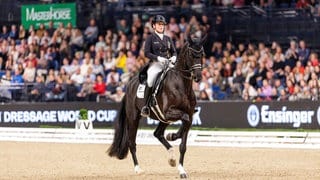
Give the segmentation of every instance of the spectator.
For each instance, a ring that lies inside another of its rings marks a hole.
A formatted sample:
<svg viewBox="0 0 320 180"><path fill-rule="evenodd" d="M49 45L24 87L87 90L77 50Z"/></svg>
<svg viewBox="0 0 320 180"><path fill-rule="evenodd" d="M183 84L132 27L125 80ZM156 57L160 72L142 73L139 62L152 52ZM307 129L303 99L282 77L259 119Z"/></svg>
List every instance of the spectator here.
<svg viewBox="0 0 320 180"><path fill-rule="evenodd" d="M21 26L20 24L19 29L19 33L18 37L21 42L22 39L26 39L27 37L27 33L22 24Z"/></svg>
<svg viewBox="0 0 320 180"><path fill-rule="evenodd" d="M272 87L267 80L264 79L262 83L262 87L260 88L258 88L258 93L261 98L265 100L272 100L272 96L274 96L273 92Z"/></svg>
<svg viewBox="0 0 320 180"><path fill-rule="evenodd" d="M33 44L34 45L39 45L40 39L36 34L35 31L31 31L29 37L28 35L27 44L29 45Z"/></svg>
<svg viewBox="0 0 320 180"><path fill-rule="evenodd" d="M119 52L118 56L116 57L115 64L116 68L120 71L121 75L123 72L127 72L126 65L127 60L126 49L121 49Z"/></svg>
<svg viewBox="0 0 320 180"><path fill-rule="evenodd" d="M250 84L250 83L246 81L244 84L244 87L242 93L242 98L247 101L250 100L254 100L258 95L258 93L256 89L251 85Z"/></svg>
<svg viewBox="0 0 320 180"><path fill-rule="evenodd" d="M74 83L78 90L79 92L84 81L84 77L81 73L81 70L79 66L76 70L76 72L71 75L70 80Z"/></svg>
<svg viewBox="0 0 320 180"><path fill-rule="evenodd" d="M290 40L290 46L287 50L285 54L285 65L287 65L291 67L292 68L296 65L296 61L298 61L298 50L296 44L296 42L292 40L291 42Z"/></svg>
<svg viewBox="0 0 320 180"><path fill-rule="evenodd" d="M19 35L19 33L16 25L14 23L12 26L11 24L11 29L9 33L9 36L7 36L11 38L9 39L17 40Z"/></svg>
<svg viewBox="0 0 320 180"><path fill-rule="evenodd" d="M0 95L1 101L7 101L12 99L11 87L12 81L11 71L10 70L6 70L4 75L1 77L0 82Z"/></svg>
<svg viewBox="0 0 320 180"><path fill-rule="evenodd" d="M245 80L245 78L243 76L240 68L237 68L233 75L233 79L231 85L231 89L232 93L236 94L238 97L242 97L242 88L243 88L242 86Z"/></svg>
<svg viewBox="0 0 320 180"><path fill-rule="evenodd" d="M40 38L40 40L43 36L46 30L44 25L42 22L39 26L39 27L36 31L36 36Z"/></svg>
<svg viewBox="0 0 320 180"><path fill-rule="evenodd" d="M98 95L99 96L105 96L106 94L106 85L101 74L98 74L96 77L96 81L93 86L93 94L92 92L91 96L90 100L92 101L95 101Z"/></svg>
<svg viewBox="0 0 320 180"><path fill-rule="evenodd" d="M92 60L89 52L86 52L84 56L84 58L82 64L80 65L81 73L82 76L87 76L88 68L90 68L91 67L92 69L92 65L93 61Z"/></svg>
<svg viewBox="0 0 320 180"><path fill-rule="evenodd" d="M117 27L117 31L119 32L121 32L124 33L127 37L130 33L130 28L128 24L126 19L120 19L118 22Z"/></svg>
<svg viewBox="0 0 320 180"><path fill-rule="evenodd" d="M33 62L32 61L28 61L25 69L24 70L23 76L24 82L31 83L33 83L35 79L36 71L36 69Z"/></svg>
<svg viewBox="0 0 320 180"><path fill-rule="evenodd" d="M49 91L45 93L45 100L48 101L64 101L66 92L66 88L64 84L62 79L59 77L58 76L54 83L54 87L49 90Z"/></svg>
<svg viewBox="0 0 320 180"><path fill-rule="evenodd" d="M114 102L121 102L125 94L122 88L121 87L117 87L116 90L116 92L115 93L108 96L109 99Z"/></svg>
<svg viewBox="0 0 320 180"><path fill-rule="evenodd" d="M300 60L302 64L304 66L306 66L307 63L309 59L310 53L310 49L306 47L306 44L304 40L300 40L299 42L298 55L299 62Z"/></svg>
<svg viewBox="0 0 320 180"><path fill-rule="evenodd" d="M80 90L77 94L77 98L80 102L81 101L89 100L89 98L93 92L93 86L94 84L91 78L90 77L86 77L86 78Z"/></svg>
<svg viewBox="0 0 320 180"><path fill-rule="evenodd" d="M45 86L43 78L43 75L42 77L41 75L36 77L36 81L34 85L32 87L29 95L28 96L29 103L31 101L34 101L39 102L44 100Z"/></svg>
<svg viewBox="0 0 320 180"><path fill-rule="evenodd" d="M98 33L99 33L98 28L96 24L96 23L95 19L90 19L89 23L89 27L88 25L84 32L84 37L86 42L88 43L87 46L88 47L93 44L94 44L97 39Z"/></svg>
<svg viewBox="0 0 320 180"><path fill-rule="evenodd" d="M47 29L47 31L49 35L49 37L52 37L56 29L55 30L53 21L49 21Z"/></svg>
<svg viewBox="0 0 320 180"><path fill-rule="evenodd" d="M0 34L0 39L3 40L7 40L9 36L9 34L7 26L3 25L2 28L2 32Z"/></svg>
<svg viewBox="0 0 320 180"><path fill-rule="evenodd" d="M69 43L71 47L70 46L71 50L71 57L75 57L74 56L77 51L79 51L83 50L84 41L82 33L79 29L75 29L75 31L71 37L70 42L71 43Z"/></svg>
<svg viewBox="0 0 320 180"><path fill-rule="evenodd" d="M98 41L95 45L95 51L98 52L102 47L103 51L106 47L106 43L103 36L101 35L99 35L98 40Z"/></svg>

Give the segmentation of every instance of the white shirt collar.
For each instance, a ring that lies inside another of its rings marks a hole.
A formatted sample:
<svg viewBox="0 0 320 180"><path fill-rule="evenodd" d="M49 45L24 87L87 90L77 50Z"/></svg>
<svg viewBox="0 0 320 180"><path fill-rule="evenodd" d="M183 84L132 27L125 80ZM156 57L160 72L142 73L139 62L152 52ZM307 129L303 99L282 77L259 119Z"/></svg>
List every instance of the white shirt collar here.
<svg viewBox="0 0 320 180"><path fill-rule="evenodd" d="M154 32L159 36L162 41L163 39L164 34L162 32L161 34L156 31Z"/></svg>

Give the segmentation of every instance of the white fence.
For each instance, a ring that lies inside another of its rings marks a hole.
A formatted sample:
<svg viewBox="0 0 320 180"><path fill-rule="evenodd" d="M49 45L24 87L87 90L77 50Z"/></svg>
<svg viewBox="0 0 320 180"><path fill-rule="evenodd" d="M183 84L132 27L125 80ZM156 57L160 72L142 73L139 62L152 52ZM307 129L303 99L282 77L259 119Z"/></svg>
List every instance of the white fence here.
<svg viewBox="0 0 320 180"><path fill-rule="evenodd" d="M316 149L320 148L320 133L314 132L270 132L254 131L250 132L228 131L199 131L191 130L189 134L188 145L195 146L229 147L252 147L285 148L295 148ZM113 130L107 129L80 130L76 129L66 129L58 128L60 129L46 128L0 128L0 141L13 141L36 142L45 142L68 143L87 143L110 144L113 139ZM158 145L161 143L153 136L153 130L139 130L137 137L137 144ZM179 139L172 144L177 145L181 142ZM175 130L169 130L166 132L175 132Z"/></svg>

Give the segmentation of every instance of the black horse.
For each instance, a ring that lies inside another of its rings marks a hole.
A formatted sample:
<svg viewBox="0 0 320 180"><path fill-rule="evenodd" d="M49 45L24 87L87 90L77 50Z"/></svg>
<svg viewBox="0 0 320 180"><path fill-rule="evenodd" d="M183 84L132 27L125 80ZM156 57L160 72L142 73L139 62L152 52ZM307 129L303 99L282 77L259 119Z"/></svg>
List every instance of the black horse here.
<svg viewBox="0 0 320 180"><path fill-rule="evenodd" d="M178 168L181 178L188 178L183 166L188 133L192 123L192 118L195 110L196 102L196 97L192 88L193 80L198 83L202 77L202 58L204 54L203 45L205 41L206 37L192 39L188 36L188 40L184 45L180 51L175 66L167 71L166 76L163 81L161 87L155 97L158 107L162 112L157 114L158 113L151 112L150 117L160 121L154 133L154 135L165 147L168 151L170 156L169 163L172 166L176 166L173 149L167 140L173 141L181 137L181 143L179 148L180 156ZM115 125L115 132L113 142L111 146L108 150L109 156L114 156L119 159L123 159L127 156L129 148L130 150L134 164L134 169L136 173L141 173L142 171L139 166L136 154L136 137L140 118L141 120L140 110L144 104L144 100L137 98L136 94L139 83L139 77L136 76L128 82L125 96L122 101L122 105L118 119ZM179 120L182 120L182 125L177 133L171 133L164 137L164 132L169 123Z"/></svg>

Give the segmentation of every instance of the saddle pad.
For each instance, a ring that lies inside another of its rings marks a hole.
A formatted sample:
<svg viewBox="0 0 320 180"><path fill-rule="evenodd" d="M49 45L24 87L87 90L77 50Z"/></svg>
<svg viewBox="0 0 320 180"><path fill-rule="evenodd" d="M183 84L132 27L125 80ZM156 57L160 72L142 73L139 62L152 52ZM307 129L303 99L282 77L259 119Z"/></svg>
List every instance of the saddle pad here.
<svg viewBox="0 0 320 180"><path fill-rule="evenodd" d="M146 86L145 84L139 84L138 89L137 87L137 92L136 96L139 98L144 98L144 94Z"/></svg>

